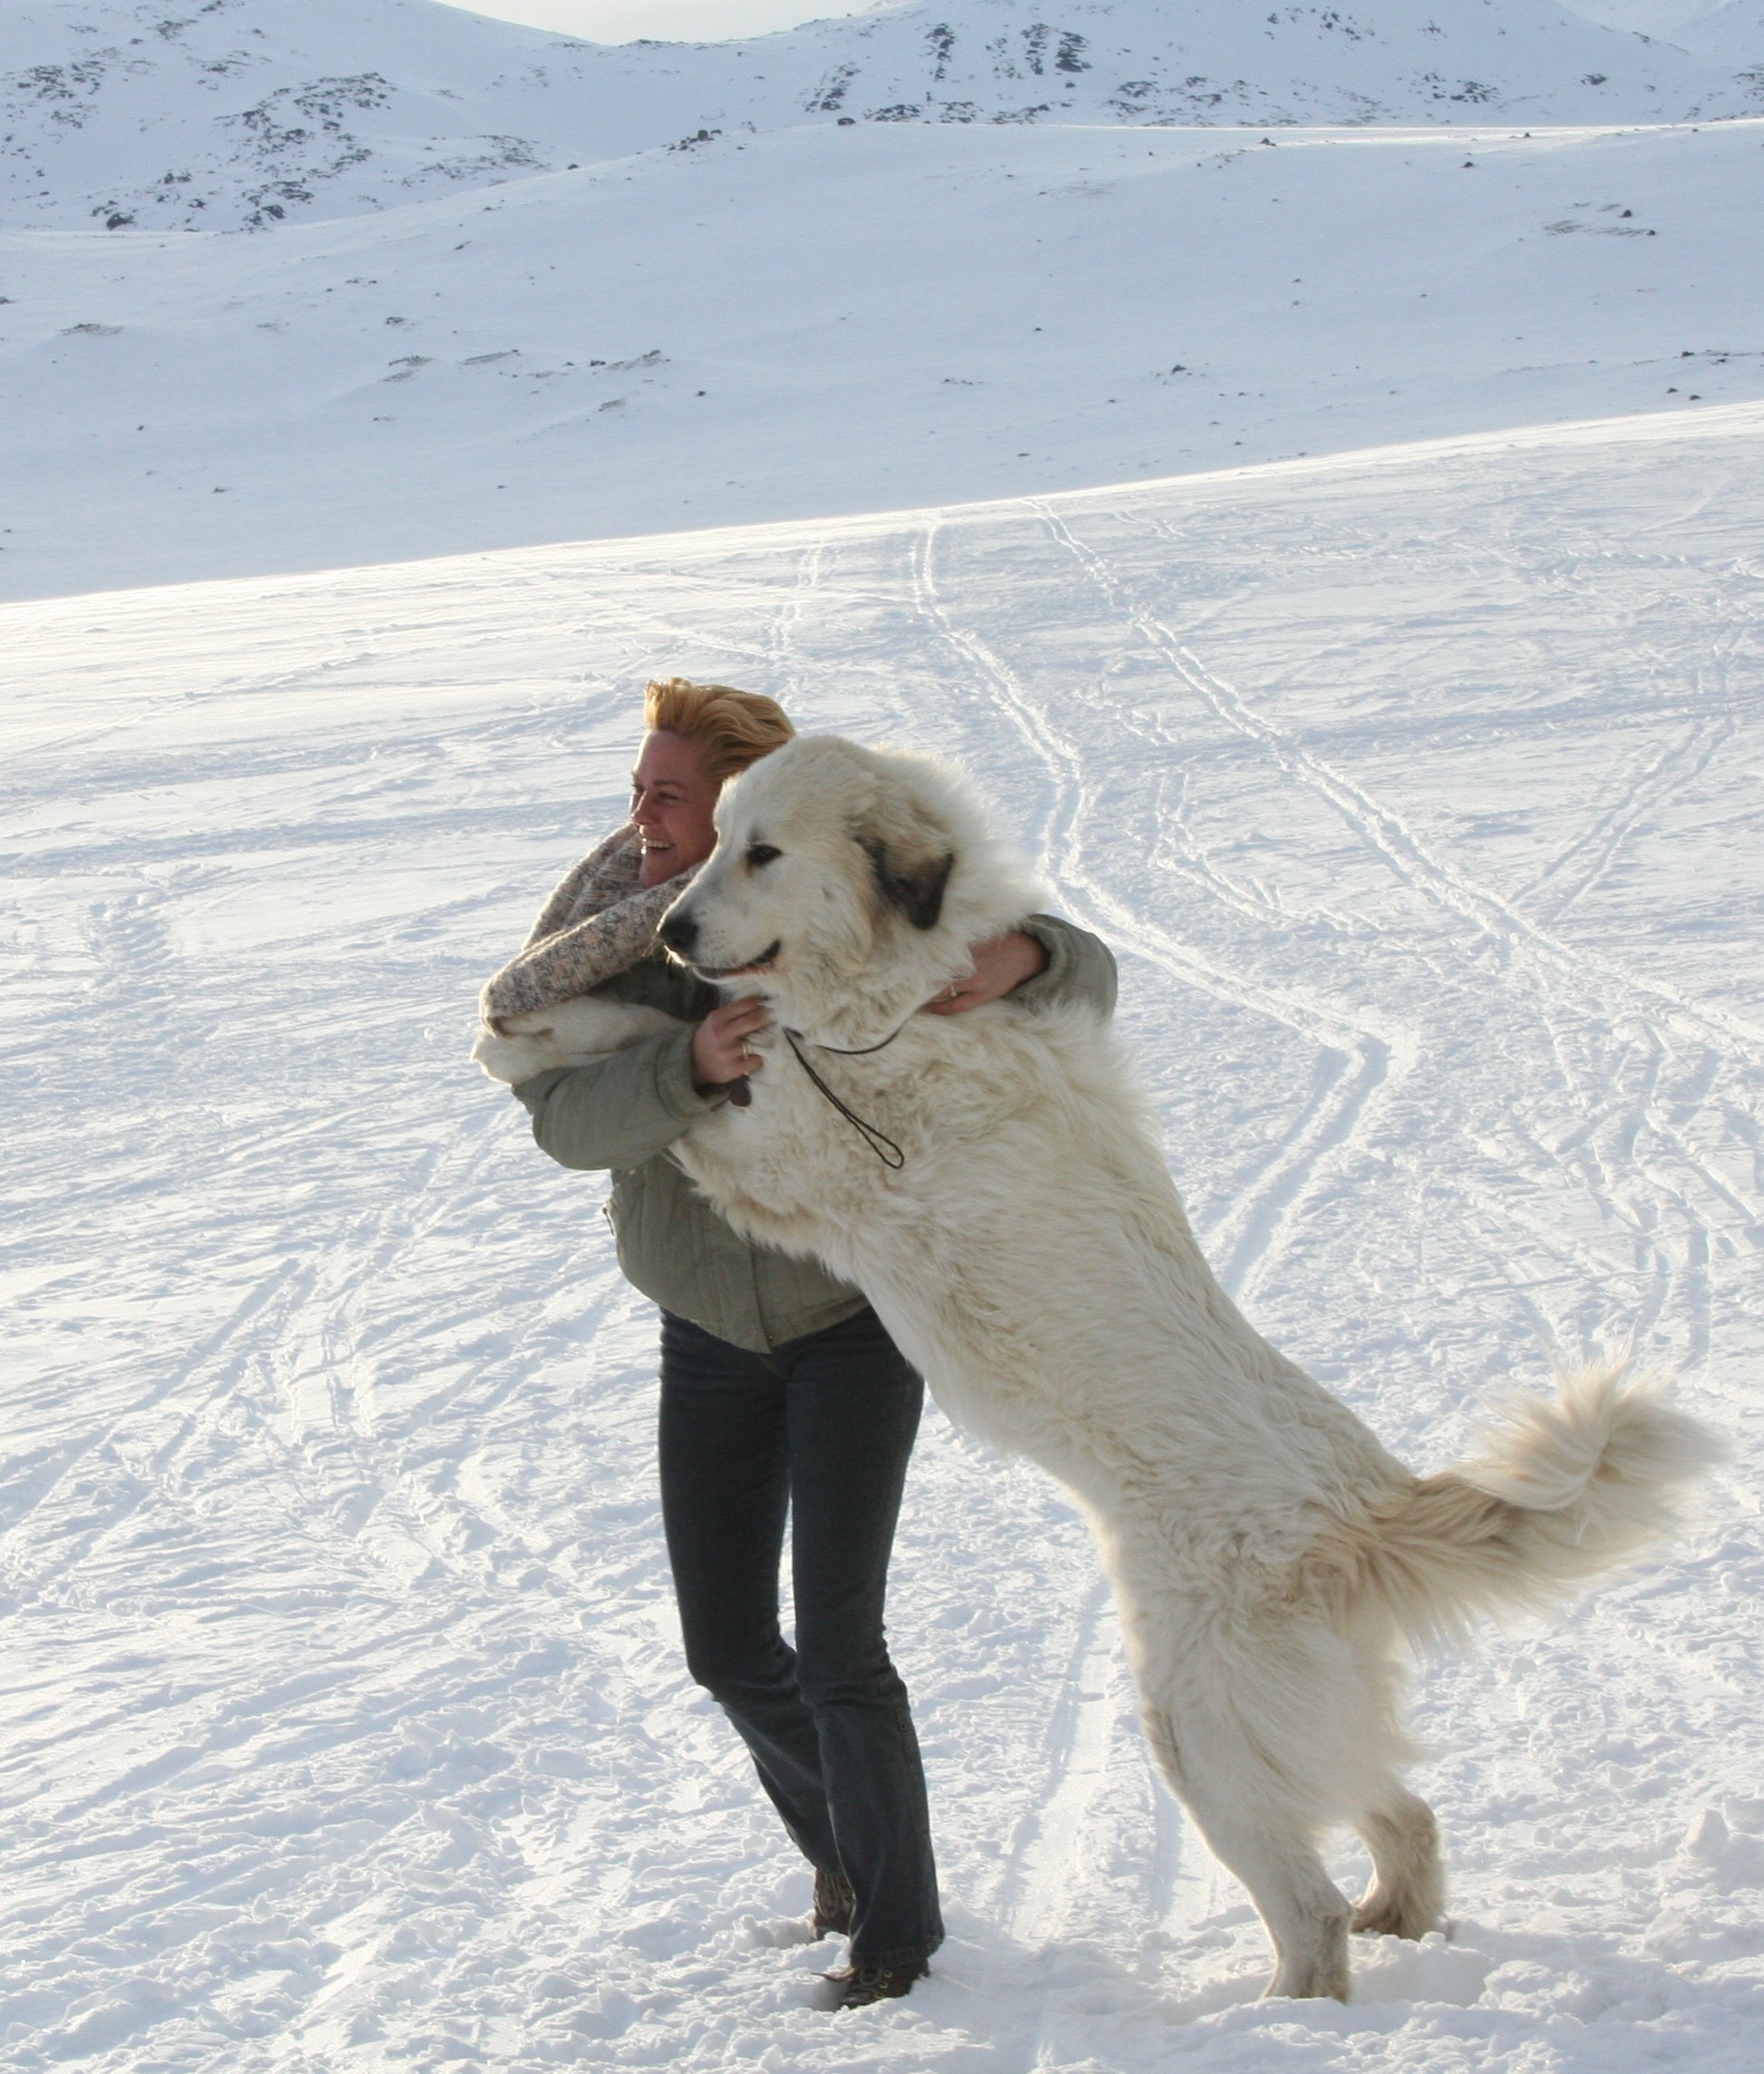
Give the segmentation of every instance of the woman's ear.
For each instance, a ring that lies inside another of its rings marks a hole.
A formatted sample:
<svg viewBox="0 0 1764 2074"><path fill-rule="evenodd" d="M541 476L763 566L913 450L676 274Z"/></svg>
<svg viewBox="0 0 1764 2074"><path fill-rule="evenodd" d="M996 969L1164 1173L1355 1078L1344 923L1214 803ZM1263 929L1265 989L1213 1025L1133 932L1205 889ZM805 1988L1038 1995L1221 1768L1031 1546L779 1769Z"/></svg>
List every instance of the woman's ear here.
<svg viewBox="0 0 1764 2074"><path fill-rule="evenodd" d="M878 802L859 822L853 833L870 859L878 894L883 903L899 910L914 928L927 931L938 923L956 856L948 832L936 823L919 802L899 797Z"/></svg>

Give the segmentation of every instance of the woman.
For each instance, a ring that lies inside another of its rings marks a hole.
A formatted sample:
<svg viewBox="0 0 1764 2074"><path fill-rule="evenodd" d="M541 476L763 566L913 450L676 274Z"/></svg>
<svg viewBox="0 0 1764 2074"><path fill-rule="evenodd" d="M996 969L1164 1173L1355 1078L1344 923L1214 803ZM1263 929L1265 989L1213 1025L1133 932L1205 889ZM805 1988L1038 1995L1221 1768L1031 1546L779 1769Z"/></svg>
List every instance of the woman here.
<svg viewBox="0 0 1764 2074"><path fill-rule="evenodd" d="M814 1933L849 1933L850 1965L833 1975L843 2007L907 1994L942 1938L924 1781L905 1688L887 1653L882 1621L887 1566L923 1388L860 1291L818 1266L744 1241L697 1195L668 1150L692 1122L765 1064L745 1042L769 1019L763 998L730 1002L653 951L596 991L663 1008L687 1025L588 1065L543 1072L516 1086L541 1148L566 1166L614 1173L610 1210L622 1271L661 1308L660 1482L664 1524L690 1672L716 1699L742 1737L789 1834L814 1869ZM722 784L794 733L779 706L764 696L677 678L648 686L629 816L640 847L639 886L657 888L701 864L716 843L713 813ZM972 976L924 1009L959 1015L1010 993L1027 1007L1077 996L1109 1012L1116 994L1113 958L1094 937L1038 915L1024 930L974 949ZM796 1611L794 1650L780 1633L778 1576L788 1517Z"/></svg>

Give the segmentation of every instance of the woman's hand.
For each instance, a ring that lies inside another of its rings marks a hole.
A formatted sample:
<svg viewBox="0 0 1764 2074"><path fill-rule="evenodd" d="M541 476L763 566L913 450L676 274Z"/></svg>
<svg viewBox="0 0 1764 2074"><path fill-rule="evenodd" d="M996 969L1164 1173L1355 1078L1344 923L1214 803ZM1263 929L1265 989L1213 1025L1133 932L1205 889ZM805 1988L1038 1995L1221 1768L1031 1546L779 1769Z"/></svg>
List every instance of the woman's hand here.
<svg viewBox="0 0 1764 2074"><path fill-rule="evenodd" d="M1002 998L1048 968L1049 953L1037 937L1020 930L971 949L972 970L969 977L952 983L924 1007L925 1012L940 1015L958 1015Z"/></svg>
<svg viewBox="0 0 1764 2074"><path fill-rule="evenodd" d="M726 1086L758 1072L765 1063L762 1055L747 1047L747 1038L770 1026L771 1017L765 1003L758 998L743 998L716 1009L702 1020L695 1031L691 1049L694 1082L701 1091Z"/></svg>

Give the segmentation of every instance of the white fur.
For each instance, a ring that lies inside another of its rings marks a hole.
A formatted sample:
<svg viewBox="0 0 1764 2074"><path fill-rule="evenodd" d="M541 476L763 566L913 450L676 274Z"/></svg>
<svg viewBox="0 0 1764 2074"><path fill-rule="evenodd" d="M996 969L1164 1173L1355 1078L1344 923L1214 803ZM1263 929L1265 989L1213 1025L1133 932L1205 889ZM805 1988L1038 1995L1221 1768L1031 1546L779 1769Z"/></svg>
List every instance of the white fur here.
<svg viewBox="0 0 1764 2074"><path fill-rule="evenodd" d="M681 1026L678 1019L656 1008L593 997L583 997L543 1008L502 1017L500 1030L481 1028L470 1056L493 1079L514 1086L549 1068L590 1063L641 1039Z"/></svg>
<svg viewBox="0 0 1764 2074"><path fill-rule="evenodd" d="M806 737L761 761L724 794L717 851L663 925L694 931L694 963L735 968L780 946L771 969L728 983L774 1004L750 1109L723 1108L694 1125L677 1150L707 1197L750 1238L816 1256L863 1289L954 1418L1048 1467L1085 1506L1115 1589L1149 1738L1164 1774L1219 1856L1249 1887L1279 1954L1271 1993L1346 1995L1349 1926L1418 1937L1440 1925L1443 1887L1433 1816L1404 1787L1397 1641L1457 1630L1474 1611L1529 1605L1608 1565L1671 1524L1667 1494L1715 1454L1703 1429L1610 1369L1565 1380L1559 1404L1528 1403L1486 1462L1418 1481L1343 1407L1256 1333L1217 1284L1194 1241L1149 1114L1112 1035L1087 1013L994 1005L952 1018L913 1012L968 966L966 948L1008 930L1036 904L1037 886L954 774L925 760ZM1356 1914L1325 1874L1316 1845L1335 1822L1357 1826L1372 1852L1376 1877ZM905 1154L895 1173L818 1092L780 1037L786 1025L823 1047L887 1046L862 1057L808 1048L820 1076ZM930 896L946 860L949 876L933 921Z"/></svg>

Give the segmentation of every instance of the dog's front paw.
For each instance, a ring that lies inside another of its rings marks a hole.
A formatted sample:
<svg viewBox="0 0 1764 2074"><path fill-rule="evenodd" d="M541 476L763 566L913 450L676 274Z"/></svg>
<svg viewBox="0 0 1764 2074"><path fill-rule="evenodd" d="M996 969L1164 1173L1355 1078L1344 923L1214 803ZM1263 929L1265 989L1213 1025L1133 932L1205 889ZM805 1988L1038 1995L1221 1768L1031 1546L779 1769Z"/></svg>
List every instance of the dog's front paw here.
<svg viewBox="0 0 1764 2074"><path fill-rule="evenodd" d="M557 1063L545 1045L530 1036L505 1037L490 1031L481 1031L470 1055L493 1080L511 1086L518 1085Z"/></svg>

